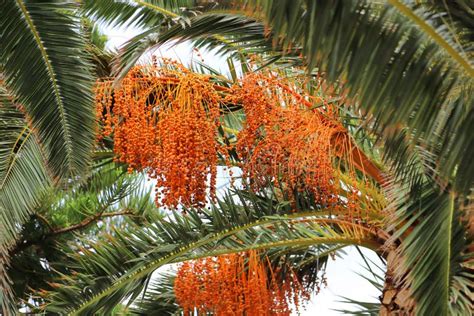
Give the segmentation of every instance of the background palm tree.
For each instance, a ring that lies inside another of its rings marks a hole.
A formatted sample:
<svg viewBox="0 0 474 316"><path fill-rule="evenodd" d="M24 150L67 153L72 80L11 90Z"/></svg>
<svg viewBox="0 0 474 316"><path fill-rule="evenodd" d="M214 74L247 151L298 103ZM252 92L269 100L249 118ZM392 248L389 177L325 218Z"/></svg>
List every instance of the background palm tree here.
<svg viewBox="0 0 474 316"><path fill-rule="evenodd" d="M130 297L129 304L147 287L152 272L161 266L173 262L255 248L268 250L274 258L297 253L302 249L310 249L309 257L295 254L293 263L303 273L310 271L315 279L319 268L303 269L302 262L326 258L328 253L348 244L360 244L378 251L388 259L381 313L414 311L418 314L468 314L471 309L469 281L472 277L472 235L463 219L469 219L472 203L468 196L473 186L474 168L470 162L474 140L470 131L474 118L472 94L472 9L466 1L389 2L384 4L361 1L249 1L246 8L235 2L224 2L218 7L191 1L99 1L84 1L84 12L89 16L118 26L133 22L146 30L126 44L117 60L116 72L120 77L149 49L174 40L194 39L199 47L214 47L239 59L258 53L263 59L262 67L270 63L288 71L304 67L309 75L322 72L329 82L342 82L356 106L351 114L364 123L362 127L351 130L360 147L383 157L387 181L380 184L390 204L373 217L380 223L380 234L361 235L357 224L327 223L326 214L312 212L318 207L301 197L304 213L288 216L287 201L272 194L264 196L238 191L239 204L230 196L202 214L190 209L188 216L174 215L173 219L158 220L148 225L130 225L114 237L88 244L93 250L67 259L75 275L62 275L61 286L46 295L50 312L90 313L111 311L126 297ZM141 302L132 306L139 312L149 312L156 298L168 297L164 308L175 311L170 284L172 277L166 277L151 287ZM233 11L225 11L230 5Z"/></svg>

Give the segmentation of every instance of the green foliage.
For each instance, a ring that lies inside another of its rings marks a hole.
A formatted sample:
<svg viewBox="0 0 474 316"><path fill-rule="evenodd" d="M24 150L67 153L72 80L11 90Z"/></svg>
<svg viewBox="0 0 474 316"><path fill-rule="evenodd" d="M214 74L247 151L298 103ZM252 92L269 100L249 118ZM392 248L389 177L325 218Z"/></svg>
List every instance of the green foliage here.
<svg viewBox="0 0 474 316"><path fill-rule="evenodd" d="M133 315L148 315L152 316L171 315L179 315L180 309L179 305L176 303L173 288L175 276L174 272L161 272L159 278L149 282L151 283L142 297L136 299L137 302L130 307L130 313Z"/></svg>
<svg viewBox="0 0 474 316"><path fill-rule="evenodd" d="M212 13L213 12L196 16L189 19L189 25L176 24L165 30L160 26L155 26L148 29L130 40L119 52L117 68L118 77L123 77L145 52L152 48L156 48L176 39L178 43L186 40L195 39L199 39L199 46L219 47L223 53L233 50L238 52L242 49L242 45L256 46L256 41L263 41L267 49L269 45L263 34L264 30L263 25L239 15Z"/></svg>
<svg viewBox="0 0 474 316"><path fill-rule="evenodd" d="M8 249L14 244L19 228L25 221L38 201L42 192L52 182L66 182L71 178L75 179L87 174L90 168L94 122L91 93L92 78L89 72L90 66L87 60L75 5L71 3L59 3L55 1L37 1L10 0L2 2L2 9L0 13L0 72L1 76L0 125L0 258L1 263L0 280L4 293L1 297L3 312L7 313L12 304L6 301L9 297L8 283L5 270L8 265Z"/></svg>
<svg viewBox="0 0 474 316"><path fill-rule="evenodd" d="M190 0L149 0L141 1L135 0L129 1L103 0L99 1L89 0L85 0L82 8L85 15L99 22L106 23L111 26L119 27L126 26L132 26L138 28L154 27L158 25L174 23L172 20L177 18L181 13L183 17L194 14L195 10L193 9L198 1ZM196 9L203 9L201 7Z"/></svg>
<svg viewBox="0 0 474 316"><path fill-rule="evenodd" d="M0 285L2 292L0 299L0 305L6 313L9 309L14 310L12 293L9 288L10 282L6 271L9 264L8 250L16 238L19 231L18 223L23 223L29 216L33 207L37 205L40 195L49 185L49 176L45 167L45 163L37 137L27 125L23 115L15 106L12 95L0 84L0 214Z"/></svg>
<svg viewBox="0 0 474 316"><path fill-rule="evenodd" d="M410 290L413 296L417 299L416 310L420 315L434 313L442 315L465 315L471 308L470 296L471 291L469 288L473 275L468 263L472 258L472 254L469 254L468 247L472 242L467 235L465 224L461 220L461 206L464 201L452 192L447 190L440 191L437 187L430 183L425 182L418 188L407 190L399 186L390 189L394 198L393 202L398 208L390 224L400 227L392 237L394 241L403 234L405 235L397 251L402 263L396 270L396 275L401 283Z"/></svg>
<svg viewBox="0 0 474 316"><path fill-rule="evenodd" d="M35 214L22 226L20 238L16 245L10 250L11 262L8 274L12 281L16 299L26 302L34 289L52 289L52 283L55 277L53 272L70 273L67 255L61 250L64 246L74 252L84 245L80 240L81 236L90 239L99 239L105 234L114 234L112 228L126 230L129 224L123 217L128 217L133 227L149 220L155 220L160 217L160 213L156 208L150 194L150 190L143 187L143 180L141 176L127 175L125 171L112 164L105 168L101 168L95 171L85 182L77 184L67 191L53 189L45 195L35 210Z"/></svg>
<svg viewBox="0 0 474 316"><path fill-rule="evenodd" d="M92 80L89 71L90 67L85 54L83 38L79 32L80 26L78 19L74 15L74 6L62 4L52 1L26 1L4 1L0 22L2 47L1 54L2 71L5 76L5 83L13 93L17 102L21 104L44 149L48 165L54 175L63 179L82 175L89 170L93 139L93 131L94 121L91 90Z"/></svg>
<svg viewBox="0 0 474 316"><path fill-rule="evenodd" d="M174 41L194 40L197 47L216 48L219 53L231 55L230 63L240 59L243 72L249 71L245 58L256 53L263 59L262 68L273 62L289 74L301 71L291 66L304 66L309 78L313 73L324 74L331 84L343 85L356 106L347 110L345 122L364 150L383 153L390 178L384 187L393 213L384 226L393 233L389 246L396 244L401 261L396 272L400 286L408 287L416 302L416 314L463 315L472 311L470 280L474 277L468 263L472 258L467 249L472 242L462 219L472 202L466 197L473 188L474 176L472 127L474 123L472 49L472 6L466 0L390 1L386 3L353 0L323 1L303 0L245 1L245 10L221 11L231 5L226 1L215 7L207 3L201 7L199 1L87 1L83 5L83 13L92 19L115 26L131 25L145 30L120 49L115 70L122 77L147 50ZM52 262L56 260L65 263L54 267L62 276L59 287L37 282L29 285L47 289L47 312L80 314L129 312L119 304L128 298L132 314L149 314L153 310L171 314L177 310L171 291L172 274L148 286L152 272L169 263L250 249L265 249L273 260L290 260L292 266L316 279L319 268L310 263L348 244L378 245L374 235L363 241L341 221L329 222L327 210L321 210L305 197L297 200L307 213L289 215L288 201L277 199L272 193L262 196L247 192L236 192L237 196L227 196L209 210L188 210L187 217L175 212L167 219L155 218L156 212L147 194L134 194L126 177L114 180L99 172L100 182L87 182L66 193L56 191L24 228L23 241L41 241L41 248L28 248L15 258L24 264L33 258L37 249ZM47 186L46 164L54 175L64 179L82 179L90 164L92 137L91 79L82 40L72 6L62 6L52 1L18 1L7 1L0 22L2 48L1 65L10 94L2 90L0 105L0 132L5 129L7 137L0 139L0 182L0 210L0 224L8 228L0 237L9 243L14 237L17 223L25 221L41 190ZM112 220L104 226L93 225L99 217L131 207L138 220ZM111 74L110 56L91 49L98 74ZM238 80L234 65L231 81L219 76L210 66L198 65L197 70L215 74L215 83L227 85ZM238 105L230 105L225 119L237 127L241 123ZM69 234L68 228L85 223L82 232L96 236L92 241ZM37 260L25 266L41 278L49 273ZM106 151L95 153L107 166L111 153ZM12 102L21 104L28 120L12 106ZM63 242L66 253L60 252L52 246ZM50 233L64 229L66 233L57 238ZM363 307L374 312L377 307L363 303ZM18 282L22 292L27 283ZM21 280L21 271L13 279Z"/></svg>

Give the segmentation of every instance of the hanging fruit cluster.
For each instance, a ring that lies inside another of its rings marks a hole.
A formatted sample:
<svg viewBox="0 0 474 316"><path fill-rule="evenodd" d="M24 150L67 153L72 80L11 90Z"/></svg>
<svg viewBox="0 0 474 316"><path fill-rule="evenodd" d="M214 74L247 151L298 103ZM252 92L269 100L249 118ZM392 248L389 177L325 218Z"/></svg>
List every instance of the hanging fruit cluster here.
<svg viewBox="0 0 474 316"><path fill-rule="evenodd" d="M336 108L328 104L322 99L313 100L302 91L296 91L282 81L269 75L259 73L250 75L242 79L241 84L234 87L227 101L242 104L246 118L243 129L238 135L236 150L240 157L241 161L240 165L252 188L256 190L267 187L270 182L277 187L281 186L290 192L299 191L310 191L318 202L325 207L338 208L342 202L340 198L341 190L341 185L338 179L338 169L335 163L335 158L344 156L351 158L347 153L348 146L345 142L348 138L338 137L338 135L347 135L345 129L338 120ZM319 107L311 108L310 106L319 103Z"/></svg>
<svg viewBox="0 0 474 316"><path fill-rule="evenodd" d="M356 168L365 178L365 170L377 171L353 144L347 132L339 120L338 108L323 99L310 96L299 85L286 81L270 72L263 72L246 75L239 83L230 88L213 85L207 76L195 73L176 63L169 62L163 66L134 67L117 87L113 87L113 80L101 80L96 87L97 113L103 124L102 135L113 135L115 152L118 160L127 164L130 170L147 171L150 177L156 179L157 204L172 207L182 204L189 206L203 206L209 198L215 198L216 167L218 160L218 152L224 153L228 150L235 150L239 160L230 162L230 155L226 158L229 165L236 162L243 172L243 176L252 189L258 191L272 185L282 188L291 196L293 192L310 192L321 207L337 210L353 211L358 203L358 191L350 182L356 183ZM237 142L222 148L218 140L218 128L220 124L220 106L225 109L225 104L241 105L246 115L242 130L237 133ZM340 176L341 172L345 173L345 180L343 185Z"/></svg>
<svg viewBox="0 0 474 316"><path fill-rule="evenodd" d="M178 270L174 285L174 290L177 302L183 309L185 315L196 311L200 314L212 313L218 315L290 315L293 309L297 310L309 299L309 295L294 273L287 273L284 281L277 280L270 264L263 262L257 252L251 251L246 253L225 255L201 259L183 263Z"/></svg>
<svg viewBox="0 0 474 316"><path fill-rule="evenodd" d="M113 88L113 80L101 80L96 86L96 102L99 119L103 122L103 135L107 136L113 133L114 149L118 161L128 164L130 170L146 170L151 178L156 179L157 204L175 208L180 203L190 206L204 206L208 194L212 198L215 194L217 154L217 129L219 125L219 96L209 81L209 77L191 72L175 64L168 67L147 66L133 68L118 87Z"/></svg>

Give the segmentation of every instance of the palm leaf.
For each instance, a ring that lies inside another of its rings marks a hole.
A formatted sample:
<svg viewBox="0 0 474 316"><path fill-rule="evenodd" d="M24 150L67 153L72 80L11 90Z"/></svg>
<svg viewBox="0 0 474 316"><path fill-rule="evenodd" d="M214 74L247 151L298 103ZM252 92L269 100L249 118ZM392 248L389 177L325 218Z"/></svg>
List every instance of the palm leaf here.
<svg viewBox="0 0 474 316"><path fill-rule="evenodd" d="M173 284L174 285L175 274L171 272L165 272L160 274L160 277L156 280L152 281L148 289L144 294L142 298L138 299L136 303L131 306L131 313L134 315L157 315L155 316L164 315L178 315L180 308L175 301Z"/></svg>
<svg viewBox="0 0 474 316"><path fill-rule="evenodd" d="M200 39L199 46L205 46L218 47L221 53L232 51L239 53L244 43L250 47L271 47L265 38L263 25L248 19L243 16L236 15L209 13L205 13L193 17L189 17L188 24L176 24L165 29L161 25L150 28L133 38L122 47L117 58L116 72L119 78L123 77L145 52L149 50L160 46L173 40L178 40L178 43L190 39Z"/></svg>
<svg viewBox="0 0 474 316"><path fill-rule="evenodd" d="M90 245L80 253L72 256L74 277L62 275L62 284L53 292L46 295L50 303L45 307L49 312L66 311L72 314L104 312L121 302L128 295L135 297L140 294L152 273L162 266L170 263L227 253L246 251L252 249L269 249L293 251L320 245L327 250L327 245L359 244L376 249L379 245L375 231L367 230L358 224L327 218L328 212L313 211L286 215L273 215L278 208L282 212L289 212L287 204L279 205L274 201L265 202L251 195L246 198L241 194L237 205L234 197L228 196L210 210L201 210L202 216L196 210L188 210L185 216L175 213L172 219L158 221L151 225L137 229L128 233L117 233L117 238L109 238L105 241ZM83 288L89 289L84 293ZM76 293L81 293L79 298Z"/></svg>
<svg viewBox="0 0 474 316"><path fill-rule="evenodd" d="M2 88L1 110L3 119L1 123L6 132L2 132L0 183L0 220L2 269L6 267L7 256L6 251L14 241L19 227L25 220L38 198L39 193L48 185L49 178L44 167L45 161L54 176L63 179L80 175L88 170L93 140L93 118L89 66L85 61L83 41L79 33L79 24L73 13L73 7L52 1L23 1L3 1L0 17L0 40L2 44L0 55L0 65L5 85L10 91L7 99ZM5 286L2 305L6 312L9 305L6 301L9 287ZM7 105L12 100L21 105L22 113ZM2 270L1 282L5 285L6 275Z"/></svg>
<svg viewBox="0 0 474 316"><path fill-rule="evenodd" d="M29 216L33 208L37 205L40 195L49 185L49 176L46 171L44 158L36 136L27 125L23 115L12 102L12 96L0 85L0 215L0 282L3 292L0 302L6 314L9 307L13 310L13 305L8 300L12 301L9 283L6 270L9 264L8 251L15 241L20 228L19 223L23 223Z"/></svg>
<svg viewBox="0 0 474 316"><path fill-rule="evenodd" d="M153 27L164 23L173 23L171 19L177 19L182 15L195 14L193 10L197 3L193 0L149 0L139 1L135 0L131 1L101 0L102 1L86 0L82 7L85 15L102 23L117 27L128 26L133 26L137 28ZM198 7L199 10L205 9L202 7Z"/></svg>
<svg viewBox="0 0 474 316"><path fill-rule="evenodd" d="M94 122L91 87L92 79L89 72L90 66L86 61L83 38L79 32L80 24L74 14L74 6L53 1L28 1L18 0L4 2L0 18L0 23L2 48L0 56L6 84L22 106L45 151L48 165L55 176L63 179L84 174L89 169L92 146L94 138L93 133Z"/></svg>
<svg viewBox="0 0 474 316"><path fill-rule="evenodd" d="M418 187L419 192L411 192L409 197L400 195L407 192L397 187L396 192L390 189L394 197L399 197L393 201L400 206L390 223L399 228L393 237L393 240L404 234L401 245L397 251L399 258L395 263L396 267L395 272L399 283L407 288L416 300L416 312L421 314L432 313L443 315L467 315L472 307L469 299L470 291L467 286L472 278L472 273L466 263L469 259L469 254L467 248L470 242L467 238L465 229L460 219L461 213L459 209L462 199L456 197L453 192L441 191L428 181ZM417 225L411 230L407 224L416 221Z"/></svg>

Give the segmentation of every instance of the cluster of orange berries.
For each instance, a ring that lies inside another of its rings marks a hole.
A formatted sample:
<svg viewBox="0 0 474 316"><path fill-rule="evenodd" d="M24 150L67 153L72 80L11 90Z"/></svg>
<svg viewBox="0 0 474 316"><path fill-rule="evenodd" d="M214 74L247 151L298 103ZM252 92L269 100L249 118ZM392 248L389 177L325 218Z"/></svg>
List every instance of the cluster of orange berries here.
<svg viewBox="0 0 474 316"><path fill-rule="evenodd" d="M271 184L290 192L311 192L317 202L324 207L349 210L356 209L357 192L348 184L342 185L338 174L343 168L353 181L356 174L350 139L338 116L338 108L321 98L311 96L302 89L270 72L250 73L231 88L213 85L209 76L194 73L176 62L167 61L163 66L149 66L135 67L116 88L112 79L100 80L96 87L97 113L103 124L102 135L113 135L115 152L119 161L128 164L130 170L147 171L150 177L156 179L157 204L172 207L182 204L189 206L204 206L208 197L215 198L216 167L218 163L218 154L235 149L239 158L237 162L233 161L222 155L229 165L236 163L242 169L244 177L252 188L257 191ZM226 146L219 142L220 106L227 104L241 104L246 117L242 130L237 133L237 142ZM342 169L336 162L346 161Z"/></svg>
<svg viewBox="0 0 474 316"><path fill-rule="evenodd" d="M267 74L258 73L249 75L242 79L241 84L234 87L234 91L229 94L228 102L239 102L243 107L246 118L243 129L238 135L236 150L240 156L241 160L240 166L253 189L265 188L270 183L276 186L283 186L286 191L310 191L321 205L336 207L342 203L339 197L340 191L340 184L338 180L334 160L336 153L334 143L338 134L346 131L337 118L337 110L322 99L313 100L303 92L293 89L282 81ZM311 104L322 103L318 108L310 108Z"/></svg>
<svg viewBox="0 0 474 316"><path fill-rule="evenodd" d="M299 281L295 273L287 273L285 280L277 280L268 259L266 264L255 251L250 251L246 253L225 255L215 257L211 257L183 263L179 268L174 285L174 290L177 302L183 309L185 315L196 311L200 314L212 313L218 315L290 315L293 308L297 310L309 299L309 295Z"/></svg>
<svg viewBox="0 0 474 316"><path fill-rule="evenodd" d="M148 66L138 66L132 69L117 87L113 87L113 80L100 80L96 86L96 101L98 117L104 124L102 135L107 136L113 134L115 152L119 161L127 164L130 170L146 170L151 178L156 179L156 201L158 205L174 207L181 203L192 206L203 206L208 195L215 196L216 167L217 163L217 129L219 125L219 96L209 81L209 77L194 73L177 64L166 67Z"/></svg>

